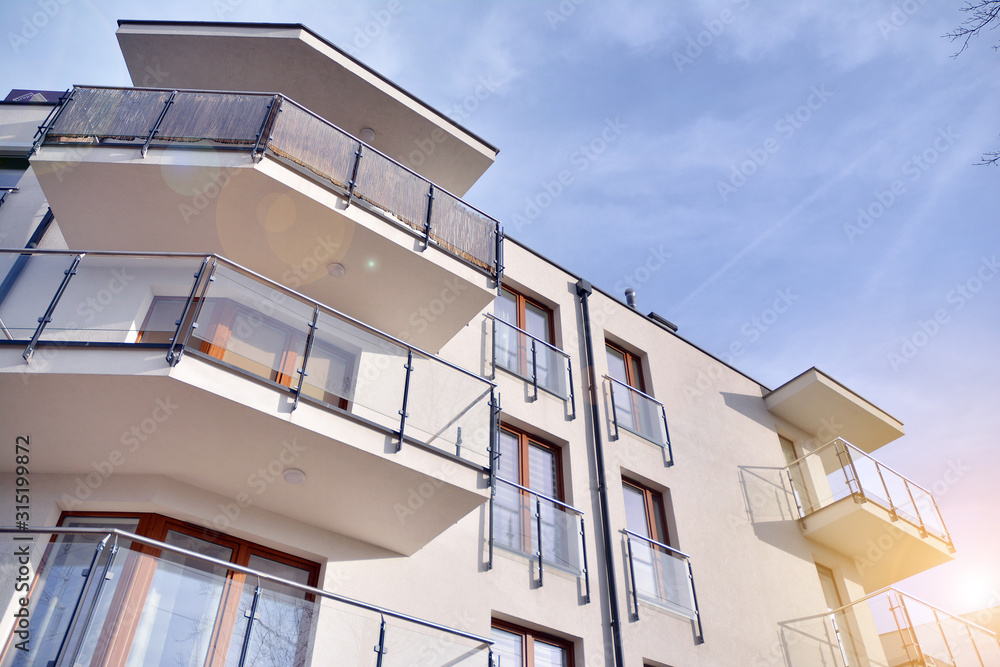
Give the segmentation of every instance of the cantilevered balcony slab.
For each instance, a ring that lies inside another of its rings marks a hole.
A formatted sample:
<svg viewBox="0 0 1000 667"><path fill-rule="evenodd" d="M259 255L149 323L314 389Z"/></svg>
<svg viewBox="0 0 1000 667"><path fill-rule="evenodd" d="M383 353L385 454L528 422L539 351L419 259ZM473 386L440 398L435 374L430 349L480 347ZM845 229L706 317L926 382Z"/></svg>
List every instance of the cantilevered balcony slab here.
<svg viewBox="0 0 1000 667"><path fill-rule="evenodd" d="M93 489L108 475L162 475L229 499L231 512L251 506L409 556L488 499L488 482L485 473L409 444L397 453L391 436L335 412L302 402L292 413L288 395L189 354L172 369L164 360L163 350L134 348L40 347L29 366L18 348L0 345L0 436L12 443L17 435L29 433L33 444L31 473L76 475ZM306 473L305 482L291 485L281 478L286 468L296 468Z"/></svg>
<svg viewBox="0 0 1000 667"><path fill-rule="evenodd" d="M812 368L769 393L765 398L765 403L771 413L785 420L808 433L816 434L823 441L839 437L849 441L869 453L904 435L902 423L816 368Z"/></svg>
<svg viewBox="0 0 1000 667"><path fill-rule="evenodd" d="M854 497L846 497L809 515L803 520L805 537L853 559L866 592L872 592L954 559L948 542L934 534L922 534L918 528L903 520L894 520L889 510L876 502L861 502Z"/></svg>
<svg viewBox="0 0 1000 667"><path fill-rule="evenodd" d="M932 493L846 441L837 439L791 463L786 469L805 536L853 559L862 583L868 591L876 590L953 559L954 547L949 531Z"/></svg>
<svg viewBox="0 0 1000 667"><path fill-rule="evenodd" d="M487 499L489 462L497 405L492 383L218 257L28 250L0 251L0 435L11 440L23 432L44 445L32 460L32 472L105 476L120 473L163 475L229 499L239 506L251 505L400 553L412 553ZM282 477L288 467L306 472L304 484L287 484Z"/></svg>
<svg viewBox="0 0 1000 667"><path fill-rule="evenodd" d="M373 145L403 164L462 197L493 162L497 149L375 72L301 24L263 24L120 21L117 36L135 86L214 90L234 90L283 93L358 137L364 128L375 131ZM478 83L481 95L491 93L489 81Z"/></svg>
<svg viewBox="0 0 1000 667"><path fill-rule="evenodd" d="M493 300L499 253L498 224L493 220L283 97L88 88L78 89L52 125L31 162L70 247L86 249L218 253L358 319L431 351L436 351Z"/></svg>

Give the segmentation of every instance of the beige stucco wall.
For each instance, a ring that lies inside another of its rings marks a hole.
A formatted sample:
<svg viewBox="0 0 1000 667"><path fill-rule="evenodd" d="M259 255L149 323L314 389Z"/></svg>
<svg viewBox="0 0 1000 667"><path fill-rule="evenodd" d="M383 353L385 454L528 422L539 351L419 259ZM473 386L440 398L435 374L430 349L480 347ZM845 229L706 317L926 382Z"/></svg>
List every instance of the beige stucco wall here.
<svg viewBox="0 0 1000 667"><path fill-rule="evenodd" d="M322 584L328 590L487 636L491 618L500 618L570 639L575 643L577 665L608 665L610 653L605 575L591 415L596 408L605 457L615 577L627 665L784 665L780 624L826 610L814 563L828 566L840 577L844 599L861 595L855 565L847 558L804 539L797 521L794 500L780 471L785 464L777 436L779 432L806 449L819 435L803 432L769 414L764 406L762 387L598 290L590 298L599 404L590 406L581 314L574 277L509 240L505 249L506 281L554 309L557 344L572 356L576 417L563 400L541 391L537 398L526 381L489 366L491 340L486 308L443 347L440 355L458 365L495 378L502 399L503 419L562 448L565 501L584 511L592 602L584 603L582 580L549 566L540 589L532 559L497 548L492 569L487 569L488 505L479 506L414 554L404 556L304 524L293 510L279 516L257 505L243 509L224 529L233 534L323 563ZM630 598L621 528L626 527L621 477L636 478L670 496L674 547L690 553L706 643L696 645L689 620L642 602L635 620ZM64 496L89 469L86 465L74 474L32 476L32 524L53 525L63 509L154 511L213 528L226 498L166 477L115 473L78 504ZM666 467L663 450L625 431L612 440L603 340L611 339L642 355L648 392L664 403L673 445L674 466ZM1 413L9 431L30 433L39 415ZM401 525L435 506L414 489L412 508L398 517ZM11 523L10 503L0 506L0 523ZM292 425L274 418L275 438ZM238 401L241 378L233 378L231 396ZM71 442L37 444L41 447L71 447ZM10 461L3 459L0 470L7 474ZM0 596L0 609L12 601Z"/></svg>

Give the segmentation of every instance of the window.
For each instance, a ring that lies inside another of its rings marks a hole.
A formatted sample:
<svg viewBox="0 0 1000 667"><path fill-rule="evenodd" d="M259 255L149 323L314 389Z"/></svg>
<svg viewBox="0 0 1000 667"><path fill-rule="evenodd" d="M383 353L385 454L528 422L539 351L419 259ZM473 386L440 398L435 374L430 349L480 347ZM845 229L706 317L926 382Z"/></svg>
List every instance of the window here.
<svg viewBox="0 0 1000 667"><path fill-rule="evenodd" d="M672 522L669 501L665 502L663 494L632 480L623 479L623 489L627 529L636 536L629 536L631 572L637 597L651 602L692 619L697 615L691 590L687 560L661 545L674 546L674 539L668 529Z"/></svg>
<svg viewBox="0 0 1000 667"><path fill-rule="evenodd" d="M831 625L830 635L836 639L837 647L834 657L853 657L852 664L856 661L860 662L860 655L855 648L857 644L854 635L856 629L849 616L842 611L836 612L844 605L839 591L836 578L833 571L829 568L816 563L816 567L827 608L830 613L828 620Z"/></svg>
<svg viewBox="0 0 1000 667"><path fill-rule="evenodd" d="M616 428L627 430L662 446L669 445L669 437L666 430L665 415L661 404L645 395L646 387L642 371L641 359L636 355L610 343L606 343L606 351L609 375L612 379L613 403Z"/></svg>
<svg viewBox="0 0 1000 667"><path fill-rule="evenodd" d="M843 603L837 586L835 577L831 569L817 563L816 566L828 611L833 611L842 607Z"/></svg>
<svg viewBox="0 0 1000 667"><path fill-rule="evenodd" d="M606 344L607 360L610 377L628 387L644 392L645 388L640 359L631 353L610 344ZM637 433L643 433L641 396L629 391L624 387L619 386L613 388L614 394L614 402L613 406L618 427Z"/></svg>
<svg viewBox="0 0 1000 667"><path fill-rule="evenodd" d="M500 429L496 493L494 499L494 543L511 550L529 554L535 554L539 547L538 524L535 517L537 510L541 508L541 542L543 557L549 562L570 566L570 539L575 536L575 517L569 517L559 506L514 485L519 485L550 498L563 501L560 449L522 432L505 426Z"/></svg>
<svg viewBox="0 0 1000 667"><path fill-rule="evenodd" d="M21 178L29 166L29 161L26 157L0 156L0 190L10 190L16 188Z"/></svg>
<svg viewBox="0 0 1000 667"><path fill-rule="evenodd" d="M789 439L779 435L779 440L784 458L786 462L786 465L790 465L796 461L797 459L794 443Z"/></svg>
<svg viewBox="0 0 1000 667"><path fill-rule="evenodd" d="M9 649L3 667L54 664L81 594L80 609L92 609L87 635L80 638L78 624L67 646L76 644L76 664L109 664L129 666L180 664L215 665L236 664L244 642L256 581L248 575L179 554L122 540L99 596L97 586L84 587L100 535L66 535L53 538L32 588L32 652ZM92 514L64 513L60 526L118 528L227 562L242 565L302 584L316 586L319 565L274 550L155 514ZM247 663L267 666L304 665L311 622L311 596L296 589L260 581L263 592L257 604L254 630L247 645ZM111 549L106 549L96 568L104 568Z"/></svg>
<svg viewBox="0 0 1000 667"><path fill-rule="evenodd" d="M637 390L645 392L645 387L640 358L635 354L606 342L607 360L610 376L622 383Z"/></svg>
<svg viewBox="0 0 1000 667"><path fill-rule="evenodd" d="M211 298L197 301L190 310L182 330L187 328L198 310L199 327L191 335L198 351L257 376L288 387L298 386L298 371L304 355L307 337L305 333L229 299ZM327 341L314 340L309 360L308 379L303 385L303 394L346 410L352 397L358 356ZM155 297L147 315L137 342L169 343L175 332L187 297Z"/></svg>
<svg viewBox="0 0 1000 667"><path fill-rule="evenodd" d="M630 531L664 544L670 545L670 539L667 530L662 494L630 480L623 480L627 527Z"/></svg>
<svg viewBox="0 0 1000 667"><path fill-rule="evenodd" d="M496 642L493 647L493 652L498 661L497 667L568 667L573 664L573 648L571 643L545 634L528 630L515 625L494 620L490 637Z"/></svg>
<svg viewBox="0 0 1000 667"><path fill-rule="evenodd" d="M532 337L550 345L554 343L553 315L551 310L542 305L507 288L503 288L495 303L495 316L498 320L494 344L496 366L530 380L534 376L539 386L558 394L562 394L560 367L556 353L548 346L535 344L533 355Z"/></svg>

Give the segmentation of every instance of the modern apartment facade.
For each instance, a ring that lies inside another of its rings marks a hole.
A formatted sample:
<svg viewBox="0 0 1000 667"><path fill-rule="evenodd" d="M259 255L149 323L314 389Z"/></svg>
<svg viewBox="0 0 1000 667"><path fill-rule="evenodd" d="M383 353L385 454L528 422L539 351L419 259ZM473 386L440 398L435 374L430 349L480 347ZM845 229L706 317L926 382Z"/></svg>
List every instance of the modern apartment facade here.
<svg viewBox="0 0 1000 667"><path fill-rule="evenodd" d="M876 450L903 435L902 423L815 367L771 390L684 339L670 322L603 291L504 234L500 223L461 198L492 164L497 149L300 25L121 21L117 34L135 88L74 87L54 101L44 94L0 105L0 156L4 157L0 232L0 416L3 546L0 636L1 665L606 665L665 667L733 665L1000 665L1000 646L991 631L894 590L893 584L951 559L955 549L931 491L877 460Z"/></svg>

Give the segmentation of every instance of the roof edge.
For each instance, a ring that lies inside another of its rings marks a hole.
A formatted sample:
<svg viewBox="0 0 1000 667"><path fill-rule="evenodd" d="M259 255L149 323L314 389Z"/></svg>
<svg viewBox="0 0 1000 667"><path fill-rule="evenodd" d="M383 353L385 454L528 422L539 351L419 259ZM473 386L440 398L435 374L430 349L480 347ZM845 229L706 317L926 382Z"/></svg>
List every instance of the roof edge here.
<svg viewBox="0 0 1000 667"><path fill-rule="evenodd" d="M467 128L373 69L326 38L301 23L253 22L196 21L122 19L117 20L118 27L130 25L183 26L225 27L301 29L356 65L411 99L454 127L472 138L494 153L494 158L500 153L498 148Z"/></svg>

